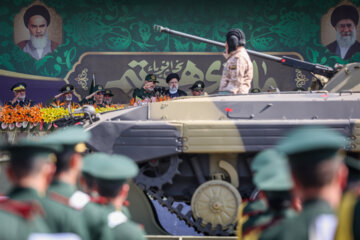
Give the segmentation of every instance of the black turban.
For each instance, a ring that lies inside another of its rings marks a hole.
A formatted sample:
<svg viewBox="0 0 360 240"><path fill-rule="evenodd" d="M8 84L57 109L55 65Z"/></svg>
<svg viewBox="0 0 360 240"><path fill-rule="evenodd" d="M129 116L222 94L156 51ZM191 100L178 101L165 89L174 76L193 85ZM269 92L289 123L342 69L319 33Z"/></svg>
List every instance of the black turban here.
<svg viewBox="0 0 360 240"><path fill-rule="evenodd" d="M335 27L337 23L341 20L345 19L349 19L353 20L354 24L357 26L358 24L359 16L358 12L356 8L350 5L342 5L334 9L331 15L331 23L333 27Z"/></svg>
<svg viewBox="0 0 360 240"><path fill-rule="evenodd" d="M176 78L179 82L180 80L180 78L178 74L176 73L171 73L167 76L166 81L167 84L171 79Z"/></svg>
<svg viewBox="0 0 360 240"><path fill-rule="evenodd" d="M47 22L47 27L50 23L50 15L48 9L41 5L34 5L27 9L24 15L24 23L26 27L28 27L28 23L31 17L36 15L40 15L40 16L44 17Z"/></svg>

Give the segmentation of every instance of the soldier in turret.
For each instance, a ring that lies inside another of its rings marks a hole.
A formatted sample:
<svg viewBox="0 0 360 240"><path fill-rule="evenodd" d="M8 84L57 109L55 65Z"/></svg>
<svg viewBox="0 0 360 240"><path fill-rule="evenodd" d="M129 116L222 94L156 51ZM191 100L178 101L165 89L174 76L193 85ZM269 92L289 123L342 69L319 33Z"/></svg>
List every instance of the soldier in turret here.
<svg viewBox="0 0 360 240"><path fill-rule="evenodd" d="M253 76L253 66L250 58L245 48L245 34L239 29L231 29L226 35L225 49L225 53L224 55L227 60L224 66L222 77L220 83L219 89L219 93L224 95L231 94L245 94L249 93Z"/></svg>

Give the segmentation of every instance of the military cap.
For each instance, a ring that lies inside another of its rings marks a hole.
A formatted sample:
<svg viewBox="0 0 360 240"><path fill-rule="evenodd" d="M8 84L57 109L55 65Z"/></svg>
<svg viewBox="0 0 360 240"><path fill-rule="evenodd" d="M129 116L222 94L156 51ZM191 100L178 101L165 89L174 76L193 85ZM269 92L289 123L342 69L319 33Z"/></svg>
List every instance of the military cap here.
<svg viewBox="0 0 360 240"><path fill-rule="evenodd" d="M103 86L101 85L96 85L93 90L93 92L100 91L100 92L104 92L105 91Z"/></svg>
<svg viewBox="0 0 360 240"><path fill-rule="evenodd" d="M145 78L145 81L159 83L159 81L157 81L157 79L156 75L152 74L148 74Z"/></svg>
<svg viewBox="0 0 360 240"><path fill-rule="evenodd" d="M62 87L59 91L63 93L68 93L73 91L74 90L74 86L70 84L66 84L63 86Z"/></svg>
<svg viewBox="0 0 360 240"><path fill-rule="evenodd" d="M104 95L114 96L112 93L111 89L105 89Z"/></svg>
<svg viewBox="0 0 360 240"><path fill-rule="evenodd" d="M251 91L251 93L258 93L262 91L258 88L253 88Z"/></svg>
<svg viewBox="0 0 360 240"><path fill-rule="evenodd" d="M174 78L178 80L179 82L180 80L180 78L178 74L176 73L170 73L166 78L166 83L170 83L168 82Z"/></svg>
<svg viewBox="0 0 360 240"><path fill-rule="evenodd" d="M270 166L273 162L274 163L281 161L286 161L286 157L285 154L282 153L275 149L267 149L263 151L262 151L256 155L252 162L250 167L252 171L256 173L257 172L263 168L266 167Z"/></svg>
<svg viewBox="0 0 360 240"><path fill-rule="evenodd" d="M128 179L136 176L138 172L138 167L134 161L127 157L122 155L111 155L103 153L93 153L85 156L82 171L96 178L105 180L124 181Z"/></svg>
<svg viewBox="0 0 360 240"><path fill-rule="evenodd" d="M336 7L334 11L332 12L331 17L331 23L334 28L338 22L343 19L351 19L357 27L359 19L359 15L357 10L354 6L350 5L342 5L337 7Z"/></svg>
<svg viewBox="0 0 360 240"><path fill-rule="evenodd" d="M40 142L51 144L62 144L65 149L63 150L67 150L70 149L75 151L81 153L85 151L86 147L84 143L85 142L90 139L90 133L86 131L81 127L77 126L70 126L72 127L62 128L58 130L57 130L50 134L45 136L40 139Z"/></svg>
<svg viewBox="0 0 360 240"><path fill-rule="evenodd" d="M320 161L325 160L331 158L336 155L339 149L343 149L347 147L349 142L347 138L336 131L332 129L327 128L323 126L303 126L291 131L289 135L285 138L278 144L277 149L283 152L289 156L289 160L292 161L300 160L301 161Z"/></svg>
<svg viewBox="0 0 360 240"><path fill-rule="evenodd" d="M27 87L25 83L24 82L20 82L15 84L11 87L11 91L26 90L26 86Z"/></svg>
<svg viewBox="0 0 360 240"><path fill-rule="evenodd" d="M285 156L279 152L274 150L270 150L262 152L266 154L260 156L263 160L264 164L256 173L253 180L255 184L259 190L268 191L284 191L289 190L293 187L293 183L290 174L290 172L287 160ZM265 160L266 158L267 162Z"/></svg>
<svg viewBox="0 0 360 240"><path fill-rule="evenodd" d="M24 23L26 27L28 27L28 23L31 17L36 15L40 15L40 16L44 17L44 18L47 22L47 27L50 23L50 16L49 12L46 7L45 7L41 5L34 5L30 7L26 10L26 11L23 18L24 19Z"/></svg>
<svg viewBox="0 0 360 240"><path fill-rule="evenodd" d="M25 161L30 158L34 156L44 156L48 157L48 156L53 153L58 153L62 151L63 147L59 144L54 144L46 143L41 141L37 138L31 139L27 138L27 139L20 140L18 143L10 145L3 146L2 149L3 150L10 153L11 159L10 161ZM56 158L54 154L53 154L51 158L48 159L56 162Z"/></svg>
<svg viewBox="0 0 360 240"><path fill-rule="evenodd" d="M194 90L203 90L205 86L204 82L199 80L200 81L196 81L189 89Z"/></svg>

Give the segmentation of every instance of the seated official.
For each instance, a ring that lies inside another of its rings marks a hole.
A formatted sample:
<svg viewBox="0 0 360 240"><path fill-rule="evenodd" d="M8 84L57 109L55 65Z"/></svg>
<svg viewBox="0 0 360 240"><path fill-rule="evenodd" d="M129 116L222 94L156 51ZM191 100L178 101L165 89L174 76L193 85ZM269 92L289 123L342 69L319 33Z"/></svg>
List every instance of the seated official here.
<svg viewBox="0 0 360 240"><path fill-rule="evenodd" d="M97 108L101 108L106 107L106 104L104 102L104 95L105 91L103 86L101 85L96 85L93 90L91 94L87 96L81 101L81 105L92 105Z"/></svg>
<svg viewBox="0 0 360 240"><path fill-rule="evenodd" d="M138 88L134 89L133 94L134 95L132 95L135 100L142 99L140 100L150 99L156 96L156 90L155 92L156 83L160 83L157 80L156 76L153 74L148 74L145 78L144 84L142 88Z"/></svg>
<svg viewBox="0 0 360 240"><path fill-rule="evenodd" d="M22 82L19 83L16 83L16 84L12 86L11 91L13 92L14 96L14 98L10 101L7 102L6 105L10 105L14 107L19 106L21 107L28 106L32 107L33 106L37 104L33 101L27 98L26 97L26 84Z"/></svg>
<svg viewBox="0 0 360 240"><path fill-rule="evenodd" d="M68 108L69 106L72 107L79 107L79 105L78 104L73 102L73 94L74 86L70 84L66 84L59 90L61 93L57 95L49 101L48 101L47 105L55 107L59 107Z"/></svg>
<svg viewBox="0 0 360 240"><path fill-rule="evenodd" d="M196 81L189 89L193 92L192 93L193 96L197 96L204 95L204 90L205 86L204 82L199 80L200 81Z"/></svg>
<svg viewBox="0 0 360 240"><path fill-rule="evenodd" d="M187 96L186 92L183 91L178 88L179 87L179 83L180 79L179 75L175 73L171 73L167 76L166 81L167 85L168 83L169 89L165 91L165 94L172 98L176 97Z"/></svg>

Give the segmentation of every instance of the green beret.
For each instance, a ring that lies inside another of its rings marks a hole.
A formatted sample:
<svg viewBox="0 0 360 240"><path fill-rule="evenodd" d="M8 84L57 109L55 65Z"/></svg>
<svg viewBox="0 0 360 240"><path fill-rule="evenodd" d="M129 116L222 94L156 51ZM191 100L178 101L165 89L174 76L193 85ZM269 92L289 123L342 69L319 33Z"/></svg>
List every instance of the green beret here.
<svg viewBox="0 0 360 240"><path fill-rule="evenodd" d="M250 167L252 171L256 173L257 172L263 168L269 166L273 163L275 163L279 161L286 161L286 159L285 155L274 149L267 149L257 154L252 162Z"/></svg>
<svg viewBox="0 0 360 240"><path fill-rule="evenodd" d="M157 81L157 79L156 75L152 74L148 74L145 78L145 81L159 83L159 81Z"/></svg>
<svg viewBox="0 0 360 240"><path fill-rule="evenodd" d="M77 126L70 126L72 127L62 128L58 130L57 130L52 133L41 138L40 141L46 143L53 144L57 144L66 145L63 147L74 147L78 145L76 144L87 142L90 138L90 133L86 131L81 127ZM73 149L77 152L82 152L86 149L79 150L81 149Z"/></svg>
<svg viewBox="0 0 360 240"><path fill-rule="evenodd" d="M84 157L84 161L82 171L90 175L99 179L108 180L126 180L135 177L138 173L138 167L136 163L129 158L125 156L121 155L111 155L103 153L93 153Z"/></svg>
<svg viewBox="0 0 360 240"><path fill-rule="evenodd" d="M272 163L266 167L261 168L255 175L253 181L259 190L268 191L281 191L292 190L293 184L290 174L290 172L287 160L284 158L281 159ZM281 158L281 154L277 157Z"/></svg>
<svg viewBox="0 0 360 240"><path fill-rule="evenodd" d="M283 152L289 156L292 155L304 154L304 156L313 158L311 160L317 159L321 160L335 155L339 149L343 149L347 147L349 143L348 138L342 135L338 132L332 129L321 126L304 126L298 128L294 130L285 138L278 144L277 149Z"/></svg>

